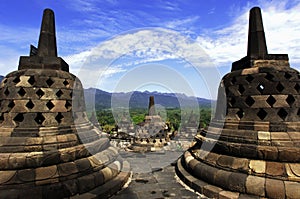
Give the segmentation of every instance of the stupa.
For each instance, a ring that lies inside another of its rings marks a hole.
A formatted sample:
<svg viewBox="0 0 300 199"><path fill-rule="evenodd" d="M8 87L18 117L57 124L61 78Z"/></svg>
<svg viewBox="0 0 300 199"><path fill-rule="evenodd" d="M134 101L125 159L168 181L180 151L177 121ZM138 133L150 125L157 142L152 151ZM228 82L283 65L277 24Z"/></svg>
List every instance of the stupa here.
<svg viewBox="0 0 300 199"><path fill-rule="evenodd" d="M268 54L260 8L255 7L250 10L248 45L247 56L232 64L232 71L223 77L220 84L217 103L216 113L208 129L195 136L196 143L178 160L176 171L178 176L192 188L211 198L300 198L300 76L299 72L289 67L288 54Z"/></svg>
<svg viewBox="0 0 300 199"><path fill-rule="evenodd" d="M168 130L166 124L161 117L156 111L155 107L154 96L150 96L149 99L148 113L145 117L145 118L143 122L138 124L135 129L135 133L133 141L131 148L135 150L141 148L147 148L148 151L155 148L152 147L163 147L169 140Z"/></svg>
<svg viewBox="0 0 300 199"><path fill-rule="evenodd" d="M57 56L54 15L53 10L45 9L43 15L38 48L32 47L30 55L20 57L18 70L10 73L3 79L0 88L0 98L1 102L0 113L0 198L107 198L119 190L128 179L129 164L121 159L116 149L110 146L109 139L89 121L86 115L83 89L79 79L70 73L68 64L61 58Z"/></svg>

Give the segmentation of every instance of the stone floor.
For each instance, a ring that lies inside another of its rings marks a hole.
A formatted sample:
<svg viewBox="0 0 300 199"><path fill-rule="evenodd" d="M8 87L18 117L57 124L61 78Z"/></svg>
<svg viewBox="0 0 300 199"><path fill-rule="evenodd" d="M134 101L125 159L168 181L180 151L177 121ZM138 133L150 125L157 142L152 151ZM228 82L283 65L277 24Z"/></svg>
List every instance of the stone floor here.
<svg viewBox="0 0 300 199"><path fill-rule="evenodd" d="M169 151L149 152L144 154L140 153L127 152L123 151L125 152L120 152L121 156L131 164L132 174L131 181L128 186L112 197L112 199L150 199L179 198L188 199L207 198L195 192L184 185L175 174L175 168L174 164L178 158L183 154L179 151Z"/></svg>

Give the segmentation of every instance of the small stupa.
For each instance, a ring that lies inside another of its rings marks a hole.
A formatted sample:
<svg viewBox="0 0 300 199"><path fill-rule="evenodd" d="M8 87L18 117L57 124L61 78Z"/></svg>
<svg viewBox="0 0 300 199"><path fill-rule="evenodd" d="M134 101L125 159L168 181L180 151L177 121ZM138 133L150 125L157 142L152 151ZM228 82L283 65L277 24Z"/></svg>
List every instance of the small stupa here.
<svg viewBox="0 0 300 199"><path fill-rule="evenodd" d="M120 190L129 177L129 164L121 159L116 149L110 146L109 139L89 121L86 113L83 89L79 79L70 73L68 64L61 58L57 56L54 14L52 10L45 8L40 33L38 48L32 47L30 56L21 56L20 58L18 70L10 73L4 78L0 86L0 198L107 198Z"/></svg>
<svg viewBox="0 0 300 199"><path fill-rule="evenodd" d="M299 72L289 66L288 54L268 54L260 8L254 7L250 11L248 46L247 56L232 64L232 71L223 77L220 85L215 116L208 129L196 135L196 144L187 151L177 163L177 175L189 186L210 198L300 198L300 76Z"/></svg>

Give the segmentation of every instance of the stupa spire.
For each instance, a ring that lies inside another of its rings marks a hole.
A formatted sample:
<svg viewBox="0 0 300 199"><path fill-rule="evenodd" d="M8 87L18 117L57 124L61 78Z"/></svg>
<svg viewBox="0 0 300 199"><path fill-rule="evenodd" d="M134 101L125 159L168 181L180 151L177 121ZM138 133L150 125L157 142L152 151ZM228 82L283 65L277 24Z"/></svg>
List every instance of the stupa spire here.
<svg viewBox="0 0 300 199"><path fill-rule="evenodd" d="M38 49L31 45L30 54L29 56L21 56L19 62L19 70L26 69L48 69L61 70L69 72L69 67L67 63L61 58L57 56L56 31L55 33L55 21L54 12L50 9L45 9L43 13L43 18L42 20L40 34L38 44Z"/></svg>
<svg viewBox="0 0 300 199"><path fill-rule="evenodd" d="M247 56L252 57L256 57L263 58L268 54L263 24L261 12L261 9L258 7L253 7L250 11L249 23L248 42L248 47Z"/></svg>
<svg viewBox="0 0 300 199"><path fill-rule="evenodd" d="M55 25L54 12L50 9L45 9L43 15L43 16L40 33L38 47L38 56L43 57L57 57L56 35L55 30Z"/></svg>
<svg viewBox="0 0 300 199"><path fill-rule="evenodd" d="M150 96L149 100L148 113L149 116L158 115L156 113L154 100L154 96Z"/></svg>

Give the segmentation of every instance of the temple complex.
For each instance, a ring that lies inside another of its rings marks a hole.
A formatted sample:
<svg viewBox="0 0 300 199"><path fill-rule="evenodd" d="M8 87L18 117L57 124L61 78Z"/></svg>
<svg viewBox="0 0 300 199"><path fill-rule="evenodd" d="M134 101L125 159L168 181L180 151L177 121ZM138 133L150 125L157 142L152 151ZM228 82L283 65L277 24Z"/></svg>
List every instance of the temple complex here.
<svg viewBox="0 0 300 199"><path fill-rule="evenodd" d="M207 129L196 135L194 145L183 154L182 158L178 160L176 170L177 174L187 185L210 198L300 198L300 95L300 73L289 66L288 54L268 54L260 8L255 7L250 10L247 56L233 63L231 72L224 76L221 81L218 96L216 112L214 118Z"/></svg>
<svg viewBox="0 0 300 199"><path fill-rule="evenodd" d="M107 198L120 190L129 177L129 164L121 159L117 150L111 146L108 138L88 120L85 108L83 89L79 79L70 73L68 64L61 58L57 56L54 15L53 10L47 9L44 11L39 40L38 48L32 47L29 56L21 56L18 70L10 73L4 78L0 86L0 99L1 103L0 114L0 198Z"/></svg>

